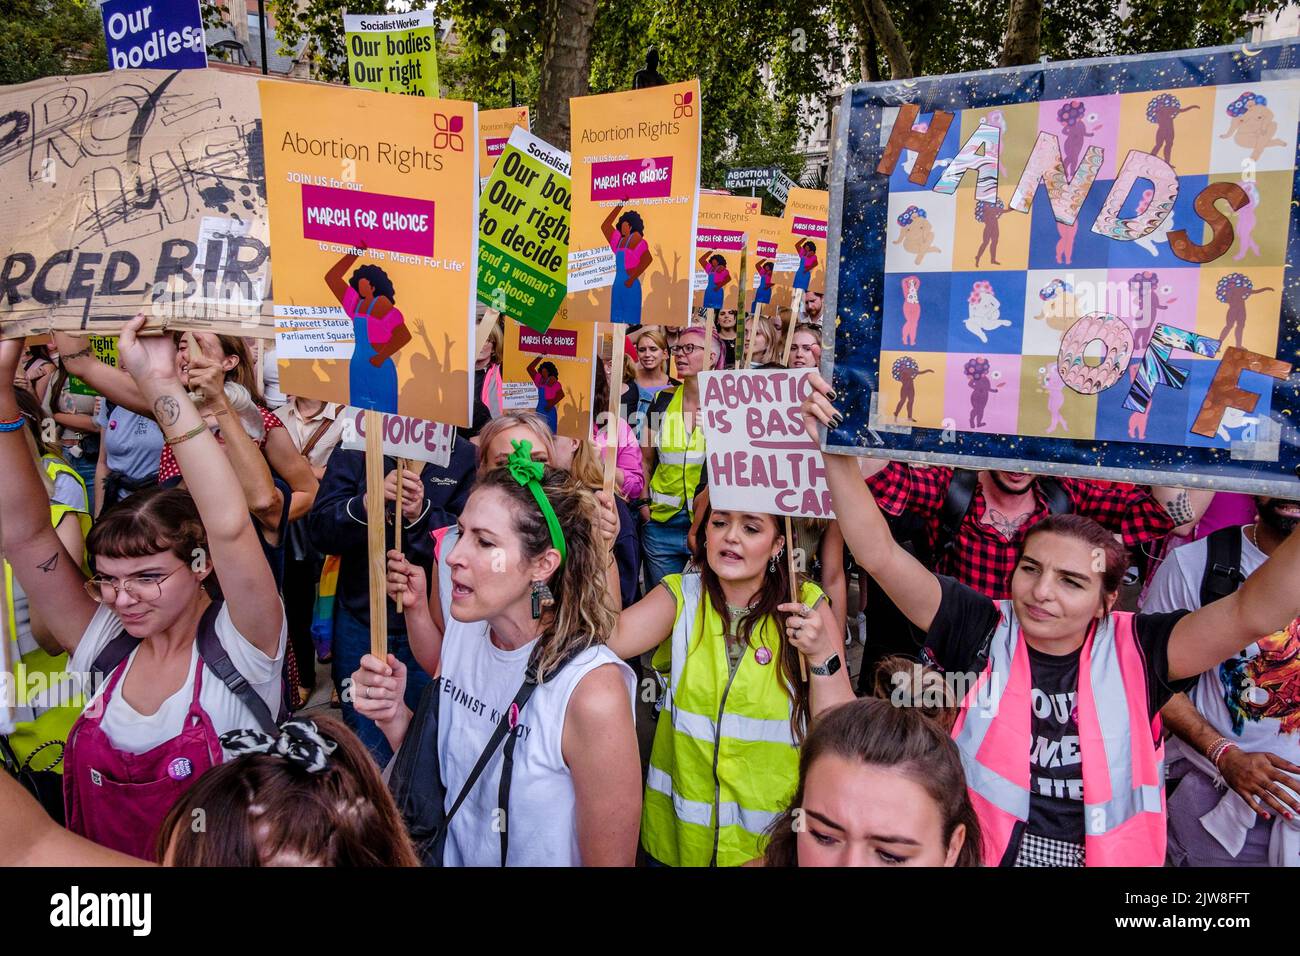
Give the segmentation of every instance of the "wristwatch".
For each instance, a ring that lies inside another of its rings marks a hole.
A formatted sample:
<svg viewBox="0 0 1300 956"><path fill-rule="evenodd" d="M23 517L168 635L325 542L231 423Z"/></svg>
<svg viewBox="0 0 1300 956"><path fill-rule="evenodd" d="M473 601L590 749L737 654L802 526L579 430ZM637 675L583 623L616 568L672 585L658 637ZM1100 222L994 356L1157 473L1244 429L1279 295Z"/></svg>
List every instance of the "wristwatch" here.
<svg viewBox="0 0 1300 956"><path fill-rule="evenodd" d="M839 654L835 653L821 665L811 665L810 669L813 674L820 676L828 676L833 675L841 669L842 663Z"/></svg>

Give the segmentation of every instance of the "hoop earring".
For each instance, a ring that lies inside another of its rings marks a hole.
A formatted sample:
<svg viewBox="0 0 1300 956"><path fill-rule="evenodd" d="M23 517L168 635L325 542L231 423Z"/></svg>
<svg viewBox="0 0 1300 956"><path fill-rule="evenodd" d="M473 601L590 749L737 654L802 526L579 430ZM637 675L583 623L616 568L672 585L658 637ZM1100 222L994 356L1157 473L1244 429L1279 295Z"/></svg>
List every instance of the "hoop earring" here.
<svg viewBox="0 0 1300 956"><path fill-rule="evenodd" d="M776 565L775 558L772 558L769 560L768 573L774 575L776 572Z"/></svg>
<svg viewBox="0 0 1300 956"><path fill-rule="evenodd" d="M532 581L531 592L531 613L534 620L540 619L544 610L554 606L555 602L554 596L545 581Z"/></svg>

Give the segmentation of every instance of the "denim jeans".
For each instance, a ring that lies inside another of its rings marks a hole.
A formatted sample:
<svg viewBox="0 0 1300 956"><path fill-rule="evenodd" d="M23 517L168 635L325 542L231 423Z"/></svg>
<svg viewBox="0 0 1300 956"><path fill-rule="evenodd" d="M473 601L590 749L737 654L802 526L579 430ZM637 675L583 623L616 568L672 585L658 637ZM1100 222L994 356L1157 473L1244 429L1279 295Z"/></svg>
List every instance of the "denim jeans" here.
<svg viewBox="0 0 1300 956"><path fill-rule="evenodd" d="M332 661L332 675L340 696L342 714L345 724L356 733L382 769L392 757L393 752L381 729L371 720L358 714L351 702L351 693L345 693L344 683L360 666L361 658L370 652L370 635L369 624L354 617L340 603L336 603L334 622L334 649ZM406 635L389 635L389 651L408 668L404 701L413 712L416 708L422 692L432 679L415 660Z"/></svg>
<svg viewBox="0 0 1300 956"><path fill-rule="evenodd" d="M667 575L681 572L690 558L687 540L691 522L689 514L684 510L665 522L650 521L645 524L642 533L647 594Z"/></svg>

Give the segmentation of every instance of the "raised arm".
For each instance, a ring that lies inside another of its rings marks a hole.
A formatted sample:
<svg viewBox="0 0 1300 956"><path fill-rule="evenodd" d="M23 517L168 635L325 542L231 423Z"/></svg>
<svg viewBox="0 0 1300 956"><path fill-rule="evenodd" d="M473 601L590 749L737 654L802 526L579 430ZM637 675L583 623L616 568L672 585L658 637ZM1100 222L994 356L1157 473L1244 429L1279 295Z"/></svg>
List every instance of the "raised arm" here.
<svg viewBox="0 0 1300 956"><path fill-rule="evenodd" d="M907 618L921 630L928 631L939 606L942 591L936 576L894 540L885 517L863 479L855 457L823 453L824 468L836 515L853 515L853 521L840 521L840 530L857 563L877 581ZM817 425L836 426L843 420L829 400L833 394L828 383L813 371L808 379L813 389L803 407L805 425L810 435L820 441Z"/></svg>
<svg viewBox="0 0 1300 956"><path fill-rule="evenodd" d="M88 384L108 400L141 415L152 416L152 412L133 379L124 369L110 366L99 359L85 340L60 332L54 332L54 339L60 350L61 360L66 370Z"/></svg>
<svg viewBox="0 0 1300 956"><path fill-rule="evenodd" d="M96 610L96 603L83 588L85 579L79 564L67 551L50 522L49 498L34 461L28 430L17 403L14 381L23 346L22 339L0 341L0 422L22 421L18 429L0 432L0 472L4 477L3 491L0 495L0 549L8 560L33 609L47 622L50 636L64 651L73 652Z"/></svg>
<svg viewBox="0 0 1300 956"><path fill-rule="evenodd" d="M1248 577L1233 594L1186 615L1175 625L1168 644L1168 676L1174 680L1192 677L1218 665L1264 635L1272 634L1286 627L1300 614L1300 535L1291 535L1285 539L1268 559Z"/></svg>
<svg viewBox="0 0 1300 956"><path fill-rule="evenodd" d="M347 253L340 258L325 275L325 281L331 292L341 305L349 289L349 285L346 276L349 269L354 265L358 258L358 253ZM358 243L357 249L364 250L365 246Z"/></svg>
<svg viewBox="0 0 1300 956"><path fill-rule="evenodd" d="M603 237L608 239L614 230L614 224L621 214L624 207L623 202L612 208L606 216L602 223L601 232Z"/></svg>
<svg viewBox="0 0 1300 956"><path fill-rule="evenodd" d="M1176 525L1172 533L1185 536L1190 535L1214 498L1214 491L1195 490L1161 486L1151 486L1151 495L1164 509Z"/></svg>
<svg viewBox="0 0 1300 956"><path fill-rule="evenodd" d="M230 617L237 630L253 645L272 658L276 655L285 616L271 570L252 524L248 519L248 505L234 469L177 378L175 366L175 345L170 336L139 338L146 317L139 315L123 328L119 341L120 361L141 389L166 437L179 440L172 445L178 466L203 522L213 564L225 594ZM234 420L233 427L243 428Z"/></svg>
<svg viewBox="0 0 1300 956"><path fill-rule="evenodd" d="M677 609L676 600L666 586L660 585L651 590L642 600L620 612L615 628L608 644L621 660L629 660L655 648L671 634L676 617Z"/></svg>

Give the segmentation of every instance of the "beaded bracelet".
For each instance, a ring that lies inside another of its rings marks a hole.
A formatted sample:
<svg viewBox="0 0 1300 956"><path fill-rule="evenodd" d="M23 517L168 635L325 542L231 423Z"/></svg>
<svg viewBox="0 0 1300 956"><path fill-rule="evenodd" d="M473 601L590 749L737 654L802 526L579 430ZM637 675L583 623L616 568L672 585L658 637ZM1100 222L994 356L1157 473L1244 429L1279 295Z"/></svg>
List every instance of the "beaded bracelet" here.
<svg viewBox="0 0 1300 956"><path fill-rule="evenodd" d="M23 427L24 421L24 417L20 414L16 419L9 421L0 421L0 433L17 431Z"/></svg>
<svg viewBox="0 0 1300 956"><path fill-rule="evenodd" d="M1217 768L1220 760L1222 756L1232 749L1236 749L1237 745L1225 738L1221 737L1211 749L1207 756L1211 763Z"/></svg>

